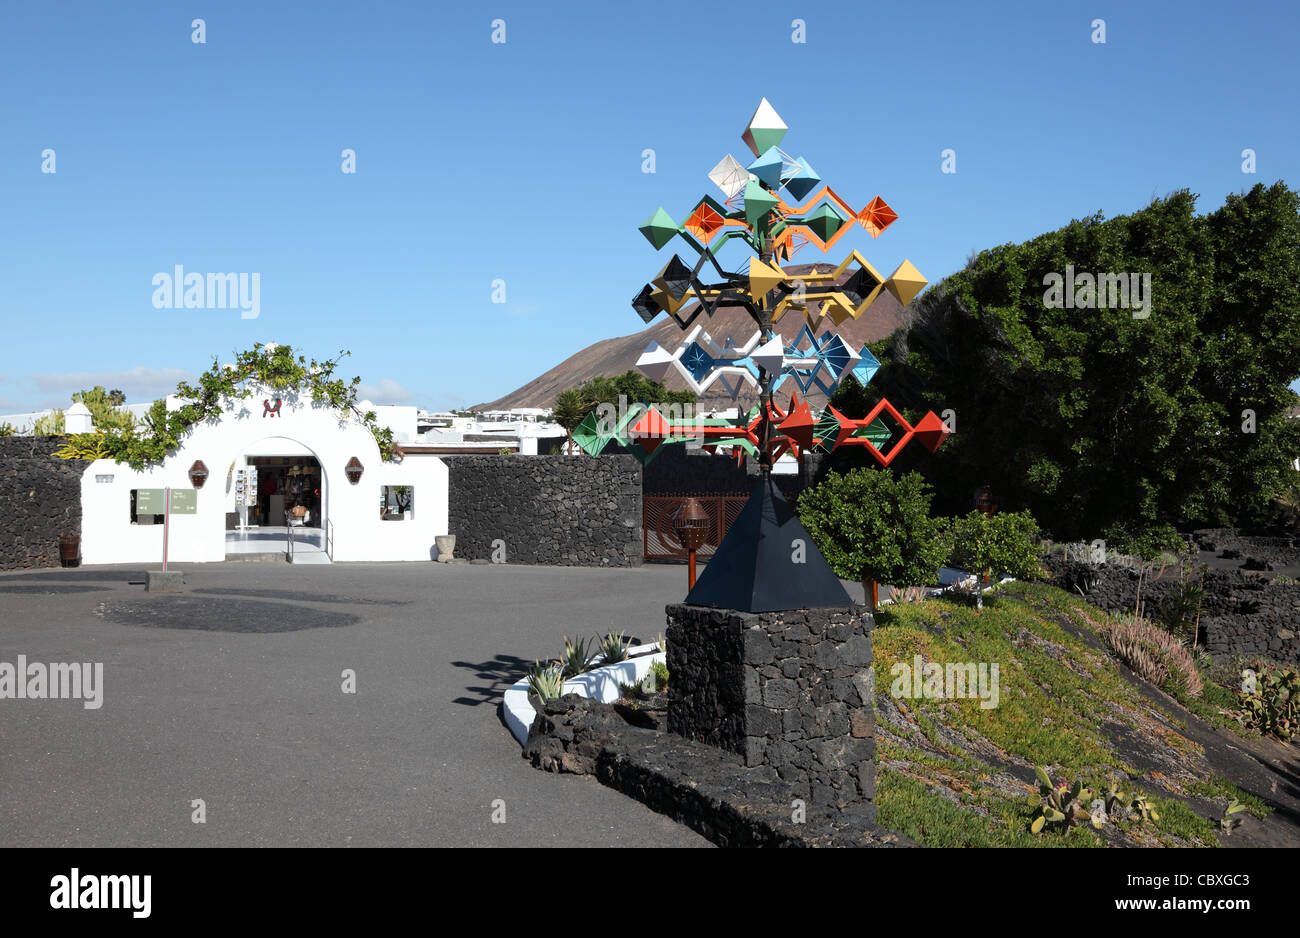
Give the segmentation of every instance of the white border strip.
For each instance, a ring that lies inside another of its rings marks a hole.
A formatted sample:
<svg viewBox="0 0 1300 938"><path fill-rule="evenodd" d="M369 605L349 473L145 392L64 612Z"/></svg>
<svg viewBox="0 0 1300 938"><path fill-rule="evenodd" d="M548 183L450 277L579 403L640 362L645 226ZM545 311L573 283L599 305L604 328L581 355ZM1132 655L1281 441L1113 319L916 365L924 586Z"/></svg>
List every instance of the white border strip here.
<svg viewBox="0 0 1300 938"><path fill-rule="evenodd" d="M568 680L563 684L563 693L571 693L609 703L621 697L620 684L631 684L644 680L654 661L666 662L666 653L654 651L658 646L652 643L629 647L628 654L637 656L621 662L596 668ZM532 723L537 714L529 700L527 678L522 678L506 690L502 700L506 724L521 746L526 742Z"/></svg>

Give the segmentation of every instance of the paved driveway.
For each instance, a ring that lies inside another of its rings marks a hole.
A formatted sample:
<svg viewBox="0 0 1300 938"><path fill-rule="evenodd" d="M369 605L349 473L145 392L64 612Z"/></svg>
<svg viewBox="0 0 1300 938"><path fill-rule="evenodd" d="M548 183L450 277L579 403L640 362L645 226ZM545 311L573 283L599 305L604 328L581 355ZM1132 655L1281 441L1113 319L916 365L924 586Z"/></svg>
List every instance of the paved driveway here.
<svg viewBox="0 0 1300 938"><path fill-rule="evenodd" d="M144 593L142 567L106 567L0 574L0 662L103 662L103 707L88 710L77 700L0 699L0 845L81 846L345 846L708 846L699 836L590 779L548 775L529 767L499 716L500 693L536 657L557 654L563 637L618 628L648 639L664 629L663 605L683 596L685 571L678 566L622 570L421 564L355 564L320 566L238 562L184 566L188 589L180 596ZM203 799L207 823L192 823L193 800ZM342 692L344 670L355 671L356 694ZM496 800L504 804L505 823L492 822Z"/></svg>

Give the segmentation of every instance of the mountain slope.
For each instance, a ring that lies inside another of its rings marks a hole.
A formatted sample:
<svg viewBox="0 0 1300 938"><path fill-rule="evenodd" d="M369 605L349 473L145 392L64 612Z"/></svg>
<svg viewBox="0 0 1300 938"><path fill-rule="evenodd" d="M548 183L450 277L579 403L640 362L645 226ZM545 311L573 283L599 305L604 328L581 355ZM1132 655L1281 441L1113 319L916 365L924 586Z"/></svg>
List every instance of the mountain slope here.
<svg viewBox="0 0 1300 938"><path fill-rule="evenodd" d="M510 393L492 402L476 405L474 409L500 410L518 407L550 407L559 393L597 376L621 374L635 367L636 361L652 341L674 351L689 332L681 330L672 318L662 317L654 324L635 334L599 341L587 347ZM888 336L904 322L905 310L888 291L883 290L859 320L847 320L840 328L828 323L818 330L819 336L829 329L837 332L855 349ZM701 316L692 326L703 324L706 332L721 344L729 335L739 344L751 336L757 328L746 312L738 307L722 307L711 320ZM777 325L777 330L788 340L792 340L805 320L791 311ZM731 397L715 385L703 399L711 406L732 406ZM672 370L664 382L670 390L684 390L687 384ZM778 403L784 405L795 385L788 380L776 394ZM814 407L822 407L826 398L814 386L807 397ZM793 274L806 273L813 265L797 265L787 269ZM747 405L756 401L755 395L742 393L741 402ZM636 315L628 306L628 317Z"/></svg>

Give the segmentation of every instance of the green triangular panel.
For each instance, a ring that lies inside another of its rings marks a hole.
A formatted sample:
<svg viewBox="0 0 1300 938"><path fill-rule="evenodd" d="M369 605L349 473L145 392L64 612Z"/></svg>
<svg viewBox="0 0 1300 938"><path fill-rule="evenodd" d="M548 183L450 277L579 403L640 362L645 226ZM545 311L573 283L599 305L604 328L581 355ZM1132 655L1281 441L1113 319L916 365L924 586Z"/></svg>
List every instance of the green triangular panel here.
<svg viewBox="0 0 1300 938"><path fill-rule="evenodd" d="M820 452L829 452L833 449L841 424L832 414L828 408L821 415L815 425L813 438L823 440L814 448Z"/></svg>
<svg viewBox="0 0 1300 938"><path fill-rule="evenodd" d="M787 128L768 128L750 127L749 129L754 142L754 146L760 154L780 144L787 132Z"/></svg>
<svg viewBox="0 0 1300 938"><path fill-rule="evenodd" d="M823 241L829 240L847 221L844 215L831 203L825 202L807 217L806 224Z"/></svg>
<svg viewBox="0 0 1300 938"><path fill-rule="evenodd" d="M746 184L744 192L744 206L746 221L751 227L755 227L777 204L778 200L774 194L765 190L757 181L751 181Z"/></svg>
<svg viewBox="0 0 1300 938"><path fill-rule="evenodd" d="M893 437L893 432L889 425L881 418L877 417L867 427L857 431L853 435L860 438L866 437L878 450Z"/></svg>
<svg viewBox="0 0 1300 938"><path fill-rule="evenodd" d="M673 220L662 208L658 208L647 221L640 226L639 230L656 249L660 249L665 245L677 234L678 226Z"/></svg>

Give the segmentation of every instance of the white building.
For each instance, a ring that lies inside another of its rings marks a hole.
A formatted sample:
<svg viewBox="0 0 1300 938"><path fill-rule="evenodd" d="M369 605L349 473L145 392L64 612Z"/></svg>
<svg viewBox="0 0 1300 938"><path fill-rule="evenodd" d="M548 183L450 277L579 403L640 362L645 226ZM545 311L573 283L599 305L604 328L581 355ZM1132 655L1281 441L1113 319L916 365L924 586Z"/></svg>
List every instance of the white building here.
<svg viewBox="0 0 1300 938"><path fill-rule="evenodd" d="M97 460L86 469L82 482L82 559L85 564L160 562L166 527L168 560L179 562L223 561L232 554L285 552L292 533L296 562L431 560L435 555L434 536L448 533L448 471L442 459L429 455L408 455L398 461L384 461L372 433L353 416L313 402L309 393L259 392L248 398L231 400L221 417L193 426L180 447L160 465L137 471L111 460ZM399 441L416 438L416 407L373 406L363 401L361 411L373 410ZM173 489L174 510L165 526L153 499L157 489ZM192 498L193 514L176 513L177 506L186 511ZM206 480L195 474L206 467Z"/></svg>

